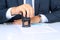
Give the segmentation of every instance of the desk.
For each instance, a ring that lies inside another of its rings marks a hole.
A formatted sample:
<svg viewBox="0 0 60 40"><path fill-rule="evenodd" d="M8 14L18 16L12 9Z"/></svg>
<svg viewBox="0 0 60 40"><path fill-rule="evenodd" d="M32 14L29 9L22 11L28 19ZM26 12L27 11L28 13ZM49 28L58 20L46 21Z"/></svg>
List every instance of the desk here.
<svg viewBox="0 0 60 40"><path fill-rule="evenodd" d="M21 25L16 25L10 24L12 25L7 25L3 24L5 25L1 24L0 27L0 40L60 40L60 22L56 23L47 23L49 24L45 23L34 24L29 28L22 28Z"/></svg>

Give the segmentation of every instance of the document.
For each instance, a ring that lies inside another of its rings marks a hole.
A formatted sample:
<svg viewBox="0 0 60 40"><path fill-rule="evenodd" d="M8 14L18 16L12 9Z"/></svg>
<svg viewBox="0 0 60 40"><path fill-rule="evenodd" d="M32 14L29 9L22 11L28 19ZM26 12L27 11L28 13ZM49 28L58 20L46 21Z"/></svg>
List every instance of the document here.
<svg viewBox="0 0 60 40"><path fill-rule="evenodd" d="M23 33L48 33L53 32L57 32L57 30L56 30L48 25L49 24L44 24L40 23L42 24L38 23L40 24L32 24L32 26L30 27L19 27Z"/></svg>

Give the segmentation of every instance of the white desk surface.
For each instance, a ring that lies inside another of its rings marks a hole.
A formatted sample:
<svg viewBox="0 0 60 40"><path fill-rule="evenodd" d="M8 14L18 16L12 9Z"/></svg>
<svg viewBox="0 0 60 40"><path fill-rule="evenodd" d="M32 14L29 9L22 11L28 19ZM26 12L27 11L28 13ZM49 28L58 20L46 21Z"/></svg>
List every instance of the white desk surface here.
<svg viewBox="0 0 60 40"><path fill-rule="evenodd" d="M0 40L60 40L60 22L56 23L47 23L49 24L45 23L33 24L32 26L27 28L21 27L21 25L2 25L4 24L0 25Z"/></svg>

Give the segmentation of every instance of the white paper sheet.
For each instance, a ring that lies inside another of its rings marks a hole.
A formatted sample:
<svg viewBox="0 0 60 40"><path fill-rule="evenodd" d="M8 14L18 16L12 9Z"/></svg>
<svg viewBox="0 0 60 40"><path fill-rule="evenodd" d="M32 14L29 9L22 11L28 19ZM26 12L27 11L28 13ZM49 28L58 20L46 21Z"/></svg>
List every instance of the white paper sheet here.
<svg viewBox="0 0 60 40"><path fill-rule="evenodd" d="M19 27L23 33L45 33L54 32L58 32L58 31L49 26L45 24L33 24L32 26L27 28L23 27Z"/></svg>

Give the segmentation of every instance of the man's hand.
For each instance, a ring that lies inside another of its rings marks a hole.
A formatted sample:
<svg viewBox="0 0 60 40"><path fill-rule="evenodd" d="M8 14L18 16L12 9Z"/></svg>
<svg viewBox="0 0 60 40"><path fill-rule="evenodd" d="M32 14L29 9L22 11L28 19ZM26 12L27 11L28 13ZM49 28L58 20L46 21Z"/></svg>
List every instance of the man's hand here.
<svg viewBox="0 0 60 40"><path fill-rule="evenodd" d="M34 9L28 4L24 4L16 7L13 7L11 10L11 15L15 15L20 14L21 16L22 12L24 17L25 17L27 11L27 17L31 17L30 18L34 17Z"/></svg>
<svg viewBox="0 0 60 40"><path fill-rule="evenodd" d="M31 21L31 24L35 23L39 23L41 20L39 16L34 16L33 18L32 16L30 23ZM20 19L18 20L14 20L13 24L18 24L18 25L22 24L22 20ZM27 22L26 23L27 25Z"/></svg>
<svg viewBox="0 0 60 40"><path fill-rule="evenodd" d="M35 16L31 18L31 24L35 23L39 23L41 21L41 17L39 16Z"/></svg>

